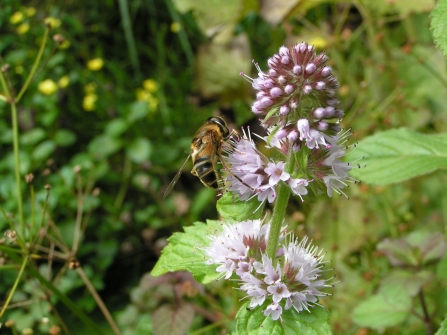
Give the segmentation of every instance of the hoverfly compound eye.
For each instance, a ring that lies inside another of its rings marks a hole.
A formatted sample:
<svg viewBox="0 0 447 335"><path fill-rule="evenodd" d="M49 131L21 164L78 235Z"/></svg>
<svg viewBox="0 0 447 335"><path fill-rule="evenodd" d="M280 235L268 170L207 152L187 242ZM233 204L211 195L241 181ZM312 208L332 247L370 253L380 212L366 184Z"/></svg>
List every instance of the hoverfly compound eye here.
<svg viewBox="0 0 447 335"><path fill-rule="evenodd" d="M219 126L220 131L221 131L223 136L226 137L228 136L229 132L225 120L220 117L211 117L206 121L209 123L213 123Z"/></svg>

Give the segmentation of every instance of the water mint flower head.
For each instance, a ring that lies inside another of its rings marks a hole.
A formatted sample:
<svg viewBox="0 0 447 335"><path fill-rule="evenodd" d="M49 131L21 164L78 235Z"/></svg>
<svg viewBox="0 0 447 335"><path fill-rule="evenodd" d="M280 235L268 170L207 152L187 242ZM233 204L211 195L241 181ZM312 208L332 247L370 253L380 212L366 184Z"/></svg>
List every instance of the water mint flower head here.
<svg viewBox="0 0 447 335"><path fill-rule="evenodd" d="M257 91L256 98L251 108L253 113L264 118L263 122L266 127L276 124L286 125L290 114L296 122L297 116L306 116L311 112L310 107L316 105L310 101L332 102L339 85L330 67L326 65L328 58L324 53L316 54L314 47L303 42L296 45L289 49L284 46L280 48L278 53L272 56L267 63L269 69L265 72L255 63L258 73L258 77L253 79L245 75L252 83L253 88Z"/></svg>
<svg viewBox="0 0 447 335"><path fill-rule="evenodd" d="M233 272L242 277L247 273L252 272L252 263L251 259L264 252L267 244L268 225L264 225L261 220L250 220L239 222L236 224L224 224L222 233L216 235L210 236L211 242L209 247L205 248L205 252L208 257L207 264L219 264L216 271L221 273L226 279L230 278Z"/></svg>
<svg viewBox="0 0 447 335"><path fill-rule="evenodd" d="M334 136L324 136L327 143L327 147L311 151L308 162L308 170L315 180L323 183L327 190L327 195L331 197L333 192L347 197L343 190L351 182L357 182L357 180L349 176L349 171L354 168L360 168L360 165L342 161L341 158L353 147L344 146L352 132L349 130Z"/></svg>
<svg viewBox="0 0 447 335"><path fill-rule="evenodd" d="M243 137L231 142L232 145L224 147L224 152L227 157L227 162L229 165L229 172L226 178L226 186L228 191L239 196L239 200L247 201L255 197L261 202L260 206L266 201L272 203L276 198L276 188L281 181L288 182L291 188L293 193L299 196L307 194L305 188L307 185L307 181L299 182L301 184L289 183L291 177L289 173L285 171L285 161L270 161L257 149L249 131L243 130Z"/></svg>
<svg viewBox="0 0 447 335"><path fill-rule="evenodd" d="M240 289L247 293L247 298L250 299L250 308L264 305L267 300L268 304L264 310L264 316L271 316L273 320L279 319L283 311L293 308L298 312L305 310L310 311L308 308L318 304L319 297L330 295L321 291L334 285L329 283L333 278L327 280L321 278L325 262L322 260L324 256L316 247L311 246L305 237L301 242L296 242L291 234L282 248L283 255L274 265L272 259L265 255L262 255L262 259L253 261L252 273L247 273L240 277L241 284Z"/></svg>

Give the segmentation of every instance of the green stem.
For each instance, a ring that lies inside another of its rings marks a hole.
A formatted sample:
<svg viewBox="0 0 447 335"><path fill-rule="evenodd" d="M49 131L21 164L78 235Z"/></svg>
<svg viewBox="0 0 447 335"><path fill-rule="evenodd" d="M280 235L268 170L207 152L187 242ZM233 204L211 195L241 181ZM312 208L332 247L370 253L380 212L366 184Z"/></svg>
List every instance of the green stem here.
<svg viewBox="0 0 447 335"><path fill-rule="evenodd" d="M27 78L24 85L23 86L17 96L15 100L16 103L18 103L25 92L34 77L36 71L41 59L46 43L48 37L49 31L51 28L47 26L45 31L39 51L37 56L34 62L32 69Z"/></svg>
<svg viewBox="0 0 447 335"><path fill-rule="evenodd" d="M267 254L271 259L275 258L277 248L282 225L284 220L289 199L291 191L289 186L284 182L280 182L277 187L277 196L274 207L271 221L271 225L266 249ZM295 167L295 155L292 150L291 146L288 155L289 158L285 165L284 170L291 175Z"/></svg>
<svg viewBox="0 0 447 335"><path fill-rule="evenodd" d="M266 251L267 251L267 256L273 259L275 258L277 247L282 225L285 215L288 202L290 195L290 189L288 185L283 182L279 182L277 189L277 196L272 216Z"/></svg>
<svg viewBox="0 0 447 335"><path fill-rule="evenodd" d="M19 216L21 238L25 241L25 226L23 212L23 206L21 184L20 168L19 147L19 137L17 108L15 102L12 102L11 105L12 118L13 134L13 145L14 155L15 173L17 192L17 201Z"/></svg>
<svg viewBox="0 0 447 335"><path fill-rule="evenodd" d="M1 319L8 306L16 289L17 289L18 283L19 283L29 259L28 257L24 257L19 273L13 286L3 306L1 311L0 312L0 317Z"/></svg>

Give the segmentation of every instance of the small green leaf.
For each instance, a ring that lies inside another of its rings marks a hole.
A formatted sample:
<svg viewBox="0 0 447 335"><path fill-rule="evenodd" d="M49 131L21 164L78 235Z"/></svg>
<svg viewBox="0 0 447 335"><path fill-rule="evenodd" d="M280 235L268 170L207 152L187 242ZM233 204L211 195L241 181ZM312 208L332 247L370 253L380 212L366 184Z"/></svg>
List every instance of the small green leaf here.
<svg viewBox="0 0 447 335"><path fill-rule="evenodd" d="M255 197L248 201L238 201L230 192L226 192L222 198L217 201L217 209L222 218L227 219L231 219L237 221L241 221L258 219L262 216L263 205L260 206L260 202Z"/></svg>
<svg viewBox="0 0 447 335"><path fill-rule="evenodd" d="M205 284L217 279L220 275L216 270L216 265L205 265L206 257L203 247L209 245L210 239L206 236L221 230L221 222L208 220L206 224L197 221L193 226L185 227L185 233L174 233L168 240L169 244L162 250L162 254L151 273L154 276L159 276L169 272L184 270L191 272L196 280Z"/></svg>
<svg viewBox="0 0 447 335"><path fill-rule="evenodd" d="M263 311L266 306L259 306L253 310L247 309L250 303L246 303L239 310L236 317L236 335L300 335L329 335L333 333L328 322L329 318L329 314L326 309L317 306L309 311L311 312L303 311L299 313L293 308L288 310L284 310L281 316L282 320L278 320L274 321L270 316L264 316Z"/></svg>
<svg viewBox="0 0 447 335"><path fill-rule="evenodd" d="M127 121L123 119L119 118L115 119L114 119L107 123L105 127L105 133L113 137L117 137L119 136L127 130L129 126Z"/></svg>
<svg viewBox="0 0 447 335"><path fill-rule="evenodd" d="M431 27L433 34L434 40L436 44L441 50L444 56L447 56L447 0L438 0L434 9L431 14Z"/></svg>
<svg viewBox="0 0 447 335"><path fill-rule="evenodd" d="M367 138L360 142L354 150L347 155L347 161L354 161L363 157L359 164L366 167L351 170L351 175L367 183L378 185L385 185L399 182L432 172L438 169L447 169L447 134L442 134L430 135L420 134L408 129L397 129L376 134Z"/></svg>
<svg viewBox="0 0 447 335"><path fill-rule="evenodd" d="M147 102L143 101L138 101L133 103L130 107L130 112L128 116L128 120L130 124L145 117L148 113L148 106Z"/></svg>
<svg viewBox="0 0 447 335"><path fill-rule="evenodd" d="M122 146L122 141L107 135L100 135L96 137L89 143L88 148L92 154L101 158L105 158L119 150Z"/></svg>
<svg viewBox="0 0 447 335"><path fill-rule="evenodd" d="M48 158L54 151L56 147L55 143L51 140L47 140L37 145L33 151L32 155L33 159L37 161L41 161Z"/></svg>
<svg viewBox="0 0 447 335"><path fill-rule="evenodd" d="M439 261L444 254L446 249L446 242L443 234L437 232L419 231L415 231L404 237L397 239L385 239L379 243L377 249L386 254L390 261L395 266L419 266L434 261Z"/></svg>
<svg viewBox="0 0 447 335"><path fill-rule="evenodd" d="M447 335L447 316L442 322L440 328L438 330L435 334L436 335Z"/></svg>
<svg viewBox="0 0 447 335"><path fill-rule="evenodd" d="M413 297L417 295L424 284L432 277L432 273L428 270L415 273L403 270L395 270L382 281L380 289L380 293L385 293L389 290L394 290L394 286L402 286L407 292L409 296Z"/></svg>
<svg viewBox="0 0 447 335"><path fill-rule="evenodd" d="M135 163L140 164L146 161L148 161L152 153L152 143L147 139L143 137L138 137L133 140L126 149L126 153L131 161Z"/></svg>
<svg viewBox="0 0 447 335"><path fill-rule="evenodd" d="M190 303L182 302L174 306L174 305L165 304L154 311L153 316L153 326L154 334L161 335L179 335L186 334L193 320L195 313L194 308Z"/></svg>
<svg viewBox="0 0 447 335"><path fill-rule="evenodd" d="M55 133L54 140L57 145L64 146L68 146L72 144L76 141L76 137L75 133L69 130L65 129L60 129Z"/></svg>
<svg viewBox="0 0 447 335"><path fill-rule="evenodd" d="M388 286L386 290L375 295L364 301L354 309L353 318L354 322L361 326L374 328L377 329L385 327L390 327L398 324L405 320L411 309L411 298L405 287L398 285L394 285L392 286Z"/></svg>
<svg viewBox="0 0 447 335"><path fill-rule="evenodd" d="M44 130L41 128L34 128L24 133L20 136L20 140L21 144L26 145L34 145L41 141L45 138L46 134Z"/></svg>

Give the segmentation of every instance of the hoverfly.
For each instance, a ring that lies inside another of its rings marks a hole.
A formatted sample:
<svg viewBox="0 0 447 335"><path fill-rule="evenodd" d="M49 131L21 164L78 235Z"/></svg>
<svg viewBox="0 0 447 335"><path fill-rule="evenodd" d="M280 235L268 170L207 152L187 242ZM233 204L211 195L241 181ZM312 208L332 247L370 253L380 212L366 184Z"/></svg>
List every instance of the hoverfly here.
<svg viewBox="0 0 447 335"><path fill-rule="evenodd" d="M218 182L218 174L216 169L216 165L218 160L224 165L224 169L229 170L221 154L223 144L229 140L233 134L238 134L234 130L230 132L224 120L220 117L209 117L206 121L197 131L192 141L190 153L182 164L179 170L165 191L163 197L164 200L172 190L179 178L186 164L190 157L192 158L193 166L191 173L199 178L205 186L217 189L219 187Z"/></svg>

